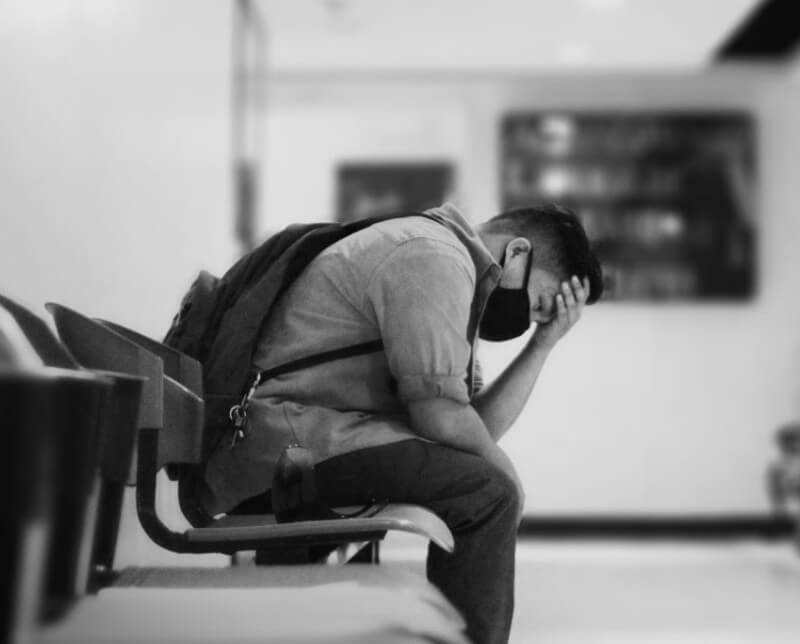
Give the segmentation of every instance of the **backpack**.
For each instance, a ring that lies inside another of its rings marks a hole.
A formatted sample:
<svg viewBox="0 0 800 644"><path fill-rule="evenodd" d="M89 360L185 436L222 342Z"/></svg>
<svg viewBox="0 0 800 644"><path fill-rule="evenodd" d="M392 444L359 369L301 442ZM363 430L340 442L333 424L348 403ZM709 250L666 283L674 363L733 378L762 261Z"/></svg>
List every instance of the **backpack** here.
<svg viewBox="0 0 800 644"><path fill-rule="evenodd" d="M240 259L220 279L203 270L184 296L164 340L165 344L190 356L202 363L205 410L204 461L228 435L234 444L244 436L248 400L258 385L272 377L331 361L383 350L382 341L377 340L305 357L266 371L253 369L253 357L265 323L278 300L316 256L336 242L375 223L408 216L422 216L442 223L438 216L425 213L412 212L370 218L344 224L322 223L292 225L268 238L263 244Z"/></svg>

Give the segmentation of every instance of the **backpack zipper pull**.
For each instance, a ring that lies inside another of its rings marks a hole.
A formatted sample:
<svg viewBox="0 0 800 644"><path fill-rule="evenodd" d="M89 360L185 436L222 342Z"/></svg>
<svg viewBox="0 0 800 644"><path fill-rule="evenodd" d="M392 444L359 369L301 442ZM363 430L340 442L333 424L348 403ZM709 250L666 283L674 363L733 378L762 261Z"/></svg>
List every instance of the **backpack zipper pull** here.
<svg viewBox="0 0 800 644"><path fill-rule="evenodd" d="M229 413L229 418L232 422L234 429L230 447L232 449L244 440L246 436L245 430L247 423L247 408L250 399L259 385L261 380L262 372L257 372L253 381L248 391L242 398L240 403L230 408Z"/></svg>
<svg viewBox="0 0 800 644"><path fill-rule="evenodd" d="M245 436L244 428L245 428L247 420L247 414L246 407L241 404L237 404L230 409L229 413L229 417L233 424L234 430L230 446L231 449L244 440Z"/></svg>

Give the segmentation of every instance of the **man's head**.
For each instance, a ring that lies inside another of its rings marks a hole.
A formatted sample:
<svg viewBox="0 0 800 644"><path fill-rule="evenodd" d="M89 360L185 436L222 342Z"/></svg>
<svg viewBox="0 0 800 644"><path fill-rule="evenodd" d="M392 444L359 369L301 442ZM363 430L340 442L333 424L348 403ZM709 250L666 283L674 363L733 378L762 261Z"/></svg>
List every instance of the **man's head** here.
<svg viewBox="0 0 800 644"><path fill-rule="evenodd" d="M501 289L520 289L526 286L530 307L530 322L547 323L555 315L555 295L559 293L560 284L574 275L589 282L590 295L586 303L591 304L599 299L603 291L602 271L579 220L572 211L556 204L545 205L513 209L496 216L478 227L479 235L495 258L504 267L500 285Z"/></svg>

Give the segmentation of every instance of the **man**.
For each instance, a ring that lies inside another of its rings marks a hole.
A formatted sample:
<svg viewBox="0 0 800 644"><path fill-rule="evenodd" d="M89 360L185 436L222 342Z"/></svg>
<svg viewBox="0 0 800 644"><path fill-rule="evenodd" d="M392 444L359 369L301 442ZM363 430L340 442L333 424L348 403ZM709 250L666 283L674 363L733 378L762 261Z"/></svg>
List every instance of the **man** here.
<svg viewBox="0 0 800 644"><path fill-rule="evenodd" d="M448 524L456 540L452 556L431 544L427 565L428 576L466 617L469 636L477 643L507 641L513 609L514 548L523 502L522 485L509 459L496 443L519 415L553 346L577 321L585 304L597 301L602 291L601 271L576 216L554 205L509 211L473 229L453 205L447 204L422 215L377 223L332 245L312 262L276 306L267 323L254 362L262 370L302 357L381 338L385 351L323 364L262 383L250 403L248 437L234 449L223 448L213 455L205 474L212 496L208 504L213 511L262 511L277 458L289 443L300 443L315 457L317 482L325 501L331 505L355 505L373 501L414 502L432 509ZM538 326L523 350L494 382L477 392L475 373L477 337L499 341L522 335L533 321Z"/></svg>

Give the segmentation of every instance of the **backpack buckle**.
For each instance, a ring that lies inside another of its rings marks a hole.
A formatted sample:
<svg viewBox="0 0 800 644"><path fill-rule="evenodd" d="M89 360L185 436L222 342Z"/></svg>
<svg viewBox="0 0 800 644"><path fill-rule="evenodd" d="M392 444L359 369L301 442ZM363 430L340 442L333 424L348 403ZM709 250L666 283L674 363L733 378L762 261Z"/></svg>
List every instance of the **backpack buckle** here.
<svg viewBox="0 0 800 644"><path fill-rule="evenodd" d="M234 432L232 438L230 447L233 448L245 438L245 433L244 429L247 421L247 414L246 407L240 403L230 408L229 413L229 417L233 424L234 428Z"/></svg>
<svg viewBox="0 0 800 644"><path fill-rule="evenodd" d="M255 377L248 391L242 398L241 402L230 408L229 413L229 417L234 427L234 431L230 447L233 448L242 441L246 436L245 430L247 422L247 407L250 399L260 383L262 373L258 372Z"/></svg>

